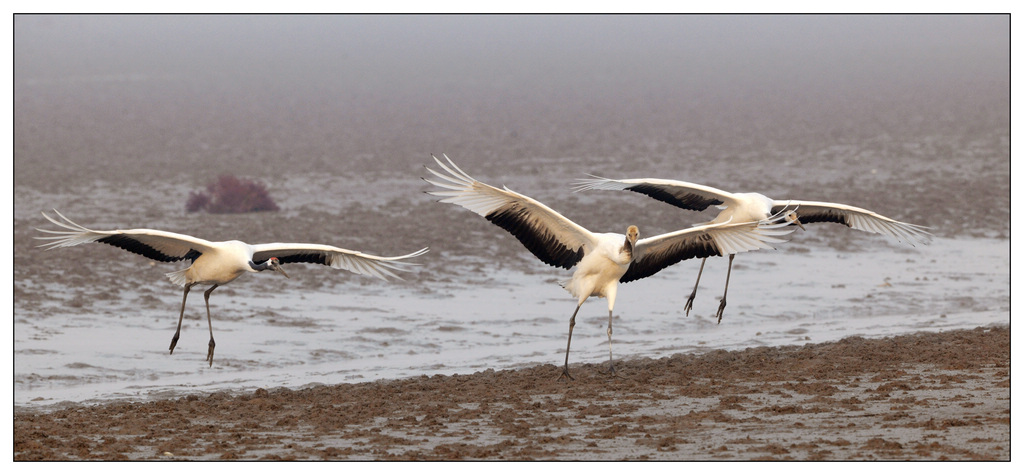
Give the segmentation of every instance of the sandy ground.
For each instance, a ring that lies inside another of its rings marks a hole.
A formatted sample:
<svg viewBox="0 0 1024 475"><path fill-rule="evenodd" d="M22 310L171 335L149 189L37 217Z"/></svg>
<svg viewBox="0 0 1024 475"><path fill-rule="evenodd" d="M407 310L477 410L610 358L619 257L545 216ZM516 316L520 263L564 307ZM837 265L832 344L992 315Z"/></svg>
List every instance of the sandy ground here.
<svg viewBox="0 0 1024 475"><path fill-rule="evenodd" d="M558 367L547 365L518 370L315 387L298 390L268 388L241 395L221 393L150 402L76 406L52 410L18 410L15 415L14 460L476 460L1010 460L1010 332L1006 327L929 333L873 340L853 337L833 343L727 351L620 362L616 376L604 374L604 365L573 365L575 382L557 382Z"/></svg>

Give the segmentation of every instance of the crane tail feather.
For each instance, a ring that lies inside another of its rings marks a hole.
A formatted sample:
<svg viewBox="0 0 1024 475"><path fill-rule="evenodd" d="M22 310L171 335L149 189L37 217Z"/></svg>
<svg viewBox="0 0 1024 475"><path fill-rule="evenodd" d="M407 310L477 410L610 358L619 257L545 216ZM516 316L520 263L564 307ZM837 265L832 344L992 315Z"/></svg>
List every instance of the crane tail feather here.
<svg viewBox="0 0 1024 475"><path fill-rule="evenodd" d="M164 274L175 285L184 287L187 283L186 272L188 268Z"/></svg>

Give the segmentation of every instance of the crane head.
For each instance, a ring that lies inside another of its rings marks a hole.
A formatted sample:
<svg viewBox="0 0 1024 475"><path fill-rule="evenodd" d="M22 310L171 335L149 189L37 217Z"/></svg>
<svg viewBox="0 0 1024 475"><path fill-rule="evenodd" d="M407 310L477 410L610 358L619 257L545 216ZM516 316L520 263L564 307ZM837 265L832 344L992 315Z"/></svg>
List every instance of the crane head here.
<svg viewBox="0 0 1024 475"><path fill-rule="evenodd" d="M639 234L638 227L634 225L630 225L627 229L626 236L626 242L625 244L631 252L635 247Z"/></svg>
<svg viewBox="0 0 1024 475"><path fill-rule="evenodd" d="M275 257L271 257L267 262L268 266L275 271L279 272L287 278L291 278L285 272L281 266L279 259Z"/></svg>
<svg viewBox="0 0 1024 475"><path fill-rule="evenodd" d="M635 244L639 234L638 227L634 225L632 225L627 228L627 234L626 232L627 237L631 242Z"/></svg>
<svg viewBox="0 0 1024 475"><path fill-rule="evenodd" d="M787 223L794 224L798 226L803 230L805 230L804 226L800 222L796 210L791 210L786 212L784 219Z"/></svg>

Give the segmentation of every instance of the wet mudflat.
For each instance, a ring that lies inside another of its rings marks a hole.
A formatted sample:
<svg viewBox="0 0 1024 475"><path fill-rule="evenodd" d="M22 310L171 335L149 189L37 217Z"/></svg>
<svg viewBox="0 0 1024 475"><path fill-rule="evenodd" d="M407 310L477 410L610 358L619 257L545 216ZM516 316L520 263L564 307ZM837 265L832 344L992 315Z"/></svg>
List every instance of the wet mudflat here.
<svg viewBox="0 0 1024 475"><path fill-rule="evenodd" d="M19 411L16 418L14 447L16 460L204 460L860 460L1008 460L1010 415L1009 334L1007 327L916 334L879 339L849 338L834 343L724 351L619 362L616 376L609 376L601 364L573 365L574 382L557 382L558 368L553 365L461 375L440 375L299 389L263 388L244 394L211 393L144 402L73 406L49 412Z"/></svg>

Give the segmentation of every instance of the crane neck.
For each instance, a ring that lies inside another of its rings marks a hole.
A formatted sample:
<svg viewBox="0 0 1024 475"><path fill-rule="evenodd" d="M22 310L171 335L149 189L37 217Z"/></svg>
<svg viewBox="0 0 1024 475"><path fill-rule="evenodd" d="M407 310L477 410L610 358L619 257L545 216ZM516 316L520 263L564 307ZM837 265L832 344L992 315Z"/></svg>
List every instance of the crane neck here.
<svg viewBox="0 0 1024 475"><path fill-rule="evenodd" d="M269 259L260 264L255 264L251 259L248 263L250 268L255 272L260 272L265 270L272 269Z"/></svg>

